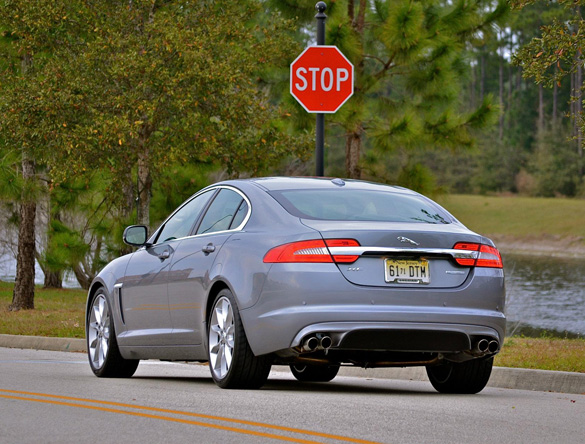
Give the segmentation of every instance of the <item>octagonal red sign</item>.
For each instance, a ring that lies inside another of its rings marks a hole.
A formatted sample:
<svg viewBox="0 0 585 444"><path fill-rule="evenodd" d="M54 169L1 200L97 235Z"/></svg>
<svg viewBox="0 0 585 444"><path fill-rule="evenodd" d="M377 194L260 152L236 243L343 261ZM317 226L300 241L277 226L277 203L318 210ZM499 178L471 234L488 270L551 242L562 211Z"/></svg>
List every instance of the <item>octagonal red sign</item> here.
<svg viewBox="0 0 585 444"><path fill-rule="evenodd" d="M312 46L305 49L290 66L290 92L309 113L334 113L353 95L353 66L336 46Z"/></svg>

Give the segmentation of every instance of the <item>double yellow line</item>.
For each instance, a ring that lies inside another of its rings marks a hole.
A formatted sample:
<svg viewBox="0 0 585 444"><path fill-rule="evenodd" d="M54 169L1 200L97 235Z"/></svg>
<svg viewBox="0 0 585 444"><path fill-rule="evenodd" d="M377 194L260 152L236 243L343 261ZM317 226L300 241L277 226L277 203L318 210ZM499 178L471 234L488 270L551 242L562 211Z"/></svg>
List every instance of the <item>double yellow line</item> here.
<svg viewBox="0 0 585 444"><path fill-rule="evenodd" d="M233 426L220 424L222 423L235 424L260 429L269 429L277 431L321 438L338 442L345 442L363 444L380 444L371 441L295 428L231 418L222 417L197 413L137 405L56 395L23 391L0 389L0 398L65 406L113 413L166 421L209 428L296 443L311 444L320 444L320 442L294 437ZM185 417L193 417L218 422L219 424L156 414L154 413L164 413L170 415L179 415ZM131 410L122 410L122 408Z"/></svg>

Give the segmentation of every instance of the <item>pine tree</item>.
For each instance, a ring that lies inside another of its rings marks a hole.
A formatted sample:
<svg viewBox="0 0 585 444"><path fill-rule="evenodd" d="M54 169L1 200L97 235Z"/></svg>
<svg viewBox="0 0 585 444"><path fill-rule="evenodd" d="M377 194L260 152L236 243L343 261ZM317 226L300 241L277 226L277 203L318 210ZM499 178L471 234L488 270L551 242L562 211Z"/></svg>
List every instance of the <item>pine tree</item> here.
<svg viewBox="0 0 585 444"><path fill-rule="evenodd" d="M583 91L585 87L583 76L583 48L585 41L585 23L582 10L585 0L561 0L557 3L562 6L565 12L564 16L554 17L551 23L540 28L541 35L534 38L515 55L515 62L522 66L525 77L534 79L537 84L548 87L560 86L563 79L569 76L571 81L571 108L570 112L574 127L573 138L577 141L579 180L582 180L584 170L583 159L585 140L583 136L585 129L585 119L583 119ZM516 0L512 2L514 8L521 9L536 2L536 0Z"/></svg>
<svg viewBox="0 0 585 444"><path fill-rule="evenodd" d="M504 14L507 8L503 2L494 7L489 3L478 1L460 1L449 3L434 0L351 1L332 2L328 11L326 44L337 45L355 66L355 94L331 120L343 128L345 141L346 175L352 178L361 178L363 164L361 160L365 145L372 145L375 150L369 154L371 164L380 163L379 158L403 150L411 150L422 147L460 148L474 145L471 129L484 127L496 118L497 110L487 98L474 109L467 112L461 109L460 96L461 83L466 72L465 54L468 43L474 35L483 31ZM296 8L291 2L275 0L271 3L290 16L296 15L306 21L313 3L309 0L298 2Z"/></svg>

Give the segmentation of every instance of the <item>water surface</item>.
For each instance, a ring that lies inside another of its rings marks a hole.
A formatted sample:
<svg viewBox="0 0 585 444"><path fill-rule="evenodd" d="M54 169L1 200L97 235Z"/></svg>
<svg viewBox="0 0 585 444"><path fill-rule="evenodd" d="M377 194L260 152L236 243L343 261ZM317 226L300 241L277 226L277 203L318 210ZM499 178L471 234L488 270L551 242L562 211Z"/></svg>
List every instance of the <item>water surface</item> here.
<svg viewBox="0 0 585 444"><path fill-rule="evenodd" d="M506 277L508 334L519 328L524 324L530 327L563 333L567 332L585 336L585 259L562 258L543 256L536 256L504 254L503 258Z"/></svg>

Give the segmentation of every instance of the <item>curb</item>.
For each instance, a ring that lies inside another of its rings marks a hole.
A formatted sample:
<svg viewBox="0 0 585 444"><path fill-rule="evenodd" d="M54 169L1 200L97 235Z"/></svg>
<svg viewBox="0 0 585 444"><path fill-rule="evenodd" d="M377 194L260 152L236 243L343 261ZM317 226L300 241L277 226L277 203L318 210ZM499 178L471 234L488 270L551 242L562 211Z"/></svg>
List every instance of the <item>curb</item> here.
<svg viewBox="0 0 585 444"><path fill-rule="evenodd" d="M585 395L585 373L581 373L500 367L494 367L487 387L548 392L554 392ZM389 368L364 369L352 367L345 367L340 370L340 375L347 376L387 379L422 381L428 381L425 367Z"/></svg>
<svg viewBox="0 0 585 444"><path fill-rule="evenodd" d="M85 339L69 338L43 337L0 334L0 347L55 351L70 352L85 352L87 351Z"/></svg>
<svg viewBox="0 0 585 444"><path fill-rule="evenodd" d="M580 394L585 395L585 373L580 373L499 367L494 367L487 387L573 394ZM26 336L0 334L0 347L70 352L87 352L85 339ZM339 371L339 376L346 376L366 378L424 381L428 381L424 367L386 368L365 369L353 367L344 367Z"/></svg>

